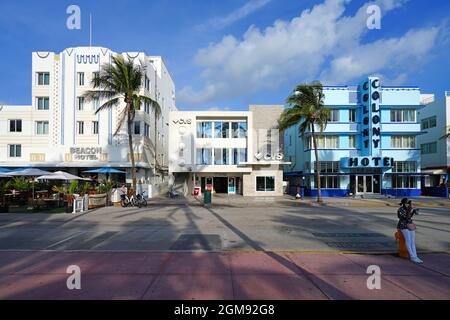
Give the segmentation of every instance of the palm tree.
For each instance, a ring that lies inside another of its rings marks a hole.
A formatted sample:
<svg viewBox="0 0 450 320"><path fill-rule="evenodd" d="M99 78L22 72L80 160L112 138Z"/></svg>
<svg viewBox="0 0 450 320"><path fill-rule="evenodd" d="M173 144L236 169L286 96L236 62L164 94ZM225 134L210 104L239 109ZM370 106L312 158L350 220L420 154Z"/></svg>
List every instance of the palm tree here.
<svg viewBox="0 0 450 320"><path fill-rule="evenodd" d="M284 111L280 117L279 122L279 129L283 130L292 126L299 124L299 133L302 137L311 134L316 160L315 175L317 190L317 201L322 203L320 180L320 165L317 142L316 129L318 128L320 132L324 131L326 127L331 113L330 109L324 108L324 100L323 87L321 83L317 81L310 84L301 84L296 87L292 94L288 97L287 102L289 108Z"/></svg>
<svg viewBox="0 0 450 320"><path fill-rule="evenodd" d="M107 100L96 110L96 114L103 110L115 107L119 107L123 101L125 106L121 112L119 118L119 124L114 134L115 137L119 132L125 123L127 124L128 141L131 164L133 192L136 192L137 179L136 178L135 159L133 143L133 123L136 112L140 107L142 103L149 103L155 110L155 114L160 114L160 105L149 97L140 94L142 87L142 82L146 72L144 65L135 64L133 60L129 59L125 60L122 55L112 56L112 63L107 63L102 66L99 75L93 78L92 83L94 90L87 91L84 96L88 101L96 98Z"/></svg>

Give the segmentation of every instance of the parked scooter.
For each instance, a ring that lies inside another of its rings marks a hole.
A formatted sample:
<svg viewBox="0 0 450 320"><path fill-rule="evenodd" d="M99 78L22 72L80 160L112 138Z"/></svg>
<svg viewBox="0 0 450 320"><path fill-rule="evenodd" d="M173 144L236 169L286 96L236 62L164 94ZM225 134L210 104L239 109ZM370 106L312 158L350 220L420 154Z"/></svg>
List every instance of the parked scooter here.
<svg viewBox="0 0 450 320"><path fill-rule="evenodd" d="M173 187L172 186L168 192L168 197L172 199L177 198L181 197L180 196L180 194L179 193L175 191Z"/></svg>

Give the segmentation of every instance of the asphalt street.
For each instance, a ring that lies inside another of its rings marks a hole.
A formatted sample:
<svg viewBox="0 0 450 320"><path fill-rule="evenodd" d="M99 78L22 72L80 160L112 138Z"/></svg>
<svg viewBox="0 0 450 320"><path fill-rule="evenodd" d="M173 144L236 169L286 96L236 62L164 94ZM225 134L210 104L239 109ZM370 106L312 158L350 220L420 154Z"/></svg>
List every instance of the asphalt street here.
<svg viewBox="0 0 450 320"><path fill-rule="evenodd" d="M81 214L61 214L57 215L37 214L0 214L0 250L94 251L168 251L172 252L193 251L225 252L248 251L308 251L331 252L396 253L395 235L397 220L395 207L351 207L283 206L236 208L219 207L210 209L197 206L178 205L176 206L153 206L141 209L108 207ZM448 252L450 248L450 207L430 207L422 209L415 221L418 226L417 237L417 247L420 252Z"/></svg>

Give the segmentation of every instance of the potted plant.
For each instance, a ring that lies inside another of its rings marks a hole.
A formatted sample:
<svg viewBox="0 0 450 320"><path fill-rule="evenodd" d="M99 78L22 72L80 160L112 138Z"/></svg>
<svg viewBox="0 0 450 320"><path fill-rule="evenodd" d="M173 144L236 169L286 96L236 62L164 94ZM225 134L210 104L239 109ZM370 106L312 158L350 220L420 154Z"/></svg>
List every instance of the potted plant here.
<svg viewBox="0 0 450 320"><path fill-rule="evenodd" d="M19 196L17 198L13 196L13 199L16 209L20 210L20 206L24 206L27 205L27 200L31 195L30 191L31 187L31 185L29 181L25 179L22 179L18 177L14 177L14 178L10 180L6 183L4 187L6 191L10 191L11 193L15 193Z"/></svg>
<svg viewBox="0 0 450 320"><path fill-rule="evenodd" d="M114 182L110 180L104 180L106 181L102 181L97 188L99 194L106 194L106 206L112 206L111 197L111 192L112 190L115 186L115 182Z"/></svg>
<svg viewBox="0 0 450 320"><path fill-rule="evenodd" d="M71 182L67 187L65 186L54 186L52 190L59 193L64 195L64 201L66 210L64 211L67 213L72 213L73 209L74 195L78 193L79 187L78 181L71 181Z"/></svg>

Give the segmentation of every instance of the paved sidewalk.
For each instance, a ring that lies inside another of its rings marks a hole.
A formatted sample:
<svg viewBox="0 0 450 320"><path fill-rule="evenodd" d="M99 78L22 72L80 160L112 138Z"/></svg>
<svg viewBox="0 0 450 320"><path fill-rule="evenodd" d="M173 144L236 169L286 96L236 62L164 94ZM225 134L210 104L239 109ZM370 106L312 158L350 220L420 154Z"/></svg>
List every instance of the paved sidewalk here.
<svg viewBox="0 0 450 320"><path fill-rule="evenodd" d="M226 195L218 194L213 196L213 207L236 207L240 208L251 207L264 207L281 206L286 207L305 206L324 207L322 206L341 207L381 207L385 206L392 207L398 207L401 198L387 197L382 196L376 197L362 197L350 198L346 197L324 198L321 204L317 203L316 198L309 197L302 200L297 200L292 197L287 195L280 197L245 197L237 195ZM157 197L149 200L149 205L154 206L181 205L198 206L203 206L203 198L190 196L185 198L181 197L177 199L170 199L166 197ZM412 198L416 207L450 207L450 199L431 197Z"/></svg>
<svg viewBox="0 0 450 320"><path fill-rule="evenodd" d="M390 255L356 255L267 252L239 253L193 253L143 252L139 253L123 252L6 252L0 253L0 299L52 300L71 299L114 299L189 300L234 299L238 300L267 299L317 300L326 299L450 299L450 254L428 254L423 256L424 264L420 266ZM66 286L68 275L66 270L71 264L81 267L81 290L69 291ZM381 290L369 290L366 285L368 277L366 270L371 264L381 267Z"/></svg>

